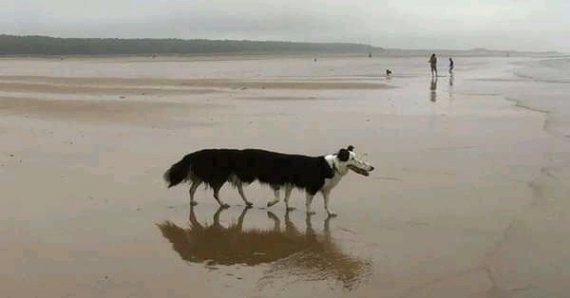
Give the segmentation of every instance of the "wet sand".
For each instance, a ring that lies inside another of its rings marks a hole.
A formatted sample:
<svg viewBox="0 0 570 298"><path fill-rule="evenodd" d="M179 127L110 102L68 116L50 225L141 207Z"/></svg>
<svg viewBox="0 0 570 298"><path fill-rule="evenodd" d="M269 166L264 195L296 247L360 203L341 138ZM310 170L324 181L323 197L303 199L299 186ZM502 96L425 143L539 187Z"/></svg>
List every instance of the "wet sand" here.
<svg viewBox="0 0 570 298"><path fill-rule="evenodd" d="M431 81L424 58L322 58L315 64L311 58L272 57L260 59L163 59L159 61L143 58L90 59L0 59L0 232L3 238L0 248L0 288L7 297L127 297L304 297L318 295L343 297L566 297L570 292L570 241L566 234L569 223L570 133L565 116L570 110L560 98L568 88L564 82L540 82L517 74L522 64L535 62L528 58L458 58L456 75ZM327 220L320 197L314 200L315 216L304 215L304 195L294 191L291 200L298 209L286 215L282 202L269 209L263 208L273 192L254 183L245 190L255 207L246 211L236 191L225 185L221 197L233 207L219 211L210 191L197 191L198 207L188 208L187 186L167 190L161 176L168 166L190 151L211 147L256 147L285 152L315 155L332 153L350 144L378 169L368 177L348 175L332 193L331 205L340 216ZM395 71L391 80L380 76L387 67Z"/></svg>

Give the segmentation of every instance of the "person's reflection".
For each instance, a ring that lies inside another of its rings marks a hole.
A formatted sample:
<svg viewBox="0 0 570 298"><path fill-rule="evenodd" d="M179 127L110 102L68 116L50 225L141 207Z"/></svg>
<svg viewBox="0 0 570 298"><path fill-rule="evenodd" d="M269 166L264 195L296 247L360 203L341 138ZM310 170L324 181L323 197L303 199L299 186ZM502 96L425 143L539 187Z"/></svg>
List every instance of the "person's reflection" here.
<svg viewBox="0 0 570 298"><path fill-rule="evenodd" d="M436 102L437 100L437 76L432 76L430 86L430 99L432 102Z"/></svg>
<svg viewBox="0 0 570 298"><path fill-rule="evenodd" d="M335 243L330 234L329 219L325 220L322 234L316 233L312 228L310 215L306 219L306 228L304 234L291 222L287 213L284 218L285 227L281 229L281 221L274 213L267 212L268 218L272 220L274 226L270 229L259 229L243 230L243 224L248 208L243 210L236 223L225 227L221 225L219 219L223 210L221 207L214 215L212 225L203 225L197 221L193 206L190 210L189 228L182 228L169 221L158 224L163 236L169 240L175 250L183 260L193 263L204 263L209 266L241 264L251 266L267 263L271 263L271 267L265 274L264 280L285 275L308 280L321 279L334 279L340 281L347 289L354 288L370 271L370 261L347 255Z"/></svg>
<svg viewBox="0 0 570 298"><path fill-rule="evenodd" d="M454 97L454 92L453 88L454 84L454 76L452 72L449 77L449 86L448 90L449 96L450 101L453 101Z"/></svg>

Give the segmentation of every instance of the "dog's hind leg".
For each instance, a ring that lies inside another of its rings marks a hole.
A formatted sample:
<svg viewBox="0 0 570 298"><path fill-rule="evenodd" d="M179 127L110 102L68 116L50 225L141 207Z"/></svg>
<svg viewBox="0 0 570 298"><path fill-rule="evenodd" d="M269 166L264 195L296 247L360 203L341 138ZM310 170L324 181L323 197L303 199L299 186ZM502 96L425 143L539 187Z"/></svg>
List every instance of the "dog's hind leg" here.
<svg viewBox="0 0 570 298"><path fill-rule="evenodd" d="M306 207L306 211L307 215L311 215L316 213L315 212L311 210L311 206L313 198L314 198L314 194L312 194L308 192L306 192L306 203L305 201Z"/></svg>
<svg viewBox="0 0 570 298"><path fill-rule="evenodd" d="M252 207L253 203L249 202L244 193L243 187L243 183L241 181L236 183L236 186L241 197L246 205L246 207Z"/></svg>
<svg viewBox="0 0 570 298"><path fill-rule="evenodd" d="M214 197L222 209L223 208L228 208L230 207L229 204L222 202L219 196L219 192L221 188L222 185L216 185L214 186L213 187L214 193Z"/></svg>
<svg viewBox="0 0 570 298"><path fill-rule="evenodd" d="M194 199L194 195L197 189L202 183L202 181L198 181L194 180L192 183L192 184L189 191L190 200L190 204L191 206L195 206L197 203Z"/></svg>
<svg viewBox="0 0 570 298"><path fill-rule="evenodd" d="M280 193L280 189L277 185L277 187L272 186L272 188L274 192L274 199L271 201L267 203L267 207L270 207L274 205L280 201L279 195Z"/></svg>
<svg viewBox="0 0 570 298"><path fill-rule="evenodd" d="M324 201L324 207L329 217L332 217L336 216L336 213L329 209L330 189L329 189L321 191Z"/></svg>
<svg viewBox="0 0 570 298"><path fill-rule="evenodd" d="M288 185L285 186L285 194L284 199L286 206L286 210L289 211L296 209L294 207L289 207L289 201L290 197L293 187L293 186L288 184Z"/></svg>

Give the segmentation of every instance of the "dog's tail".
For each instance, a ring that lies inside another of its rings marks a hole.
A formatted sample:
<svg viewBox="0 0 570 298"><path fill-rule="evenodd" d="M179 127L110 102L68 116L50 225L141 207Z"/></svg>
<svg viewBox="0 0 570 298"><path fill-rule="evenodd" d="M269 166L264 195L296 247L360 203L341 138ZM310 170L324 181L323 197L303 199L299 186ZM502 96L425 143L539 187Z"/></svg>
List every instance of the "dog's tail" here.
<svg viewBox="0 0 570 298"><path fill-rule="evenodd" d="M191 155L186 155L183 159L176 163L171 166L165 173L163 177L168 184L168 188L175 186L188 179L190 173L191 161Z"/></svg>

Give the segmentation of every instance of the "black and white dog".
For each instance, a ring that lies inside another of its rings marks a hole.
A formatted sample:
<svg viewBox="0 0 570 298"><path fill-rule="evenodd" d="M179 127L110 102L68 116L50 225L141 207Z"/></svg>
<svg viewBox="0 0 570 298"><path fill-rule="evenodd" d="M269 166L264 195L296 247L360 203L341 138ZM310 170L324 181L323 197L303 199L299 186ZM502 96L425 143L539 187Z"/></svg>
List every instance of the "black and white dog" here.
<svg viewBox="0 0 570 298"><path fill-rule="evenodd" d="M191 205L195 205L194 196L196 190L203 183L213 188L215 200L223 207L230 207L220 199L219 192L222 186L228 181L238 189L239 194L247 206L253 206L244 194L243 185L247 185L255 181L269 185L274 191L274 199L267 203L267 207L273 206L280 201L280 190L284 189L285 194L284 199L287 209L292 209L289 205L289 198L293 188L303 189L306 193L306 212L311 214L311 202L317 192L321 192L324 199L324 206L328 214L332 216L337 215L329 209L329 193L350 170L367 177L374 167L358 158L354 152L352 145L345 149L340 149L337 153L319 157L285 154L256 149L205 149L186 155L183 159L171 166L164 175L169 188L186 181L191 183L189 192Z"/></svg>

